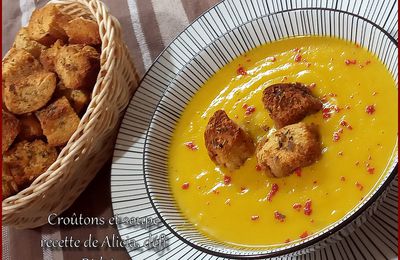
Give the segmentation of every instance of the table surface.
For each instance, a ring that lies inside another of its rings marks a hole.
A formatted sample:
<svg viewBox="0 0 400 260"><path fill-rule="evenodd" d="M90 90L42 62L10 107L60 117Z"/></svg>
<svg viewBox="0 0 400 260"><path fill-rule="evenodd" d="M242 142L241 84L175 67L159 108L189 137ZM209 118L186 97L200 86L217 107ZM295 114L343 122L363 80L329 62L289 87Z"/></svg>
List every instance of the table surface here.
<svg viewBox="0 0 400 260"><path fill-rule="evenodd" d="M103 0L109 8L112 14L118 18L123 28L124 37L132 56L140 77L142 77L151 64L170 41L192 21L209 8L220 1L217 0L167 0ZM3 259L102 259L126 259L130 259L124 248L104 249L91 250L86 248L57 250L44 250L40 245L41 239L63 239L71 236L76 239L85 240L91 233L94 237L119 236L115 226L106 225L101 227L91 226L80 227L68 226L54 226L46 225L42 227L30 230L18 230L4 226L2 230L3 244ZM68 211L61 216L70 216L74 213L78 215L89 216L97 216L107 218L112 217L112 210L110 192L110 175L111 159L101 170L96 177ZM3 31L2 38L2 56L9 49L19 28L27 23L33 9L43 5L48 1L40 0L9 0L2 1L3 13L2 27Z"/></svg>

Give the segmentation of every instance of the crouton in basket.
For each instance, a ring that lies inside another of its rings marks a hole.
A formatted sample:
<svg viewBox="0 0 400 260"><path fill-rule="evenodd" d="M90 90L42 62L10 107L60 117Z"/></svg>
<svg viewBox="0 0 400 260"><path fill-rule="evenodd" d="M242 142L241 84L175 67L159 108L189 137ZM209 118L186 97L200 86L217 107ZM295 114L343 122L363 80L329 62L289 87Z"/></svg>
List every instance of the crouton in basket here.
<svg viewBox="0 0 400 260"><path fill-rule="evenodd" d="M258 164L274 177L282 177L290 175L295 170L298 168L308 166L315 162L321 156L321 144L317 126L311 124L310 126L300 121L300 123L289 125L278 130L265 140L258 145L256 153Z"/></svg>
<svg viewBox="0 0 400 260"><path fill-rule="evenodd" d="M19 135L19 139L32 141L31 140L37 139L43 136L43 131L42 131L40 123L34 114L26 114L19 117L21 129Z"/></svg>
<svg viewBox="0 0 400 260"><path fill-rule="evenodd" d="M2 155L10 147L14 140L17 136L20 130L20 124L18 119L13 115L3 110L2 111Z"/></svg>
<svg viewBox="0 0 400 260"><path fill-rule="evenodd" d="M44 69L53 72L55 72L55 64L56 58L58 54L59 49L64 45L62 41L61 40L57 40L51 47L47 49L42 51L39 58L40 62L43 66Z"/></svg>
<svg viewBox="0 0 400 260"><path fill-rule="evenodd" d="M80 45L69 45L61 47L56 58L55 69L61 81L66 88L76 89L86 87L92 87L96 81L98 72L100 67L99 57L100 57L99 53L94 48L90 46Z"/></svg>
<svg viewBox="0 0 400 260"><path fill-rule="evenodd" d="M21 79L22 79L31 74L35 71L42 69L42 68L38 60L36 60L34 56L25 50L21 49L12 48L8 53L2 64L2 77L3 87L11 84Z"/></svg>
<svg viewBox="0 0 400 260"><path fill-rule="evenodd" d="M18 187L11 173L7 164L3 162L2 167L2 198L3 200L6 198L11 196L15 194L19 191Z"/></svg>
<svg viewBox="0 0 400 260"><path fill-rule="evenodd" d="M15 144L10 150L8 150L4 155L3 160L9 167L10 172L15 182L19 189L23 189L27 186L42 173L45 172L56 159L58 155L56 148L50 146L41 140L34 140L33 142L25 141L25 140Z"/></svg>
<svg viewBox="0 0 400 260"><path fill-rule="evenodd" d="M322 104L320 100L313 96L309 88L300 83L278 83L280 84L275 84L268 87L263 91L263 102L265 107L270 113L271 118L275 121L276 126L279 128L299 122L308 115L318 112L322 108Z"/></svg>
<svg viewBox="0 0 400 260"><path fill-rule="evenodd" d="M71 20L70 16L61 12L55 5L49 4L40 9L37 9L33 12L27 27L29 36L32 39L44 45L49 46L59 39L66 41L67 40L67 36L63 28L63 25L67 24L69 20Z"/></svg>
<svg viewBox="0 0 400 260"><path fill-rule="evenodd" d="M78 115L81 115L84 111L86 107L89 103L91 98L91 94L89 90L83 89L71 89L65 88L65 87L62 83L58 83L56 91L54 96L59 97L65 96L68 100L75 111Z"/></svg>
<svg viewBox="0 0 400 260"><path fill-rule="evenodd" d="M56 85L56 76L53 72L39 71L22 79L14 83L4 86L3 91L4 99L4 103L9 111L15 114L22 114L32 112L37 110L41 108L46 105L51 98L54 92Z"/></svg>
<svg viewBox="0 0 400 260"><path fill-rule="evenodd" d="M43 45L38 42L33 40L29 38L28 31L26 27L22 27L15 38L13 47L17 49L21 49L25 50L30 53L36 58L40 57L41 52L47 48Z"/></svg>
<svg viewBox="0 0 400 260"><path fill-rule="evenodd" d="M59 146L63 145L68 142L68 141L77 128L80 120L68 101L66 97L62 97L53 103L49 105L45 108L41 110L36 112L36 115L40 121L43 132L47 139L49 145L54 146Z"/></svg>
<svg viewBox="0 0 400 260"><path fill-rule="evenodd" d="M73 44L77 44L98 45L102 43L100 38L98 25L95 21L79 17L72 20L67 23L64 27L69 39L69 43Z"/></svg>
<svg viewBox="0 0 400 260"><path fill-rule="evenodd" d="M218 165L223 166L231 170L237 169L253 154L255 149L253 141L249 134L247 133L228 117L224 110L217 110L209 121L204 134L206 147L210 158Z"/></svg>

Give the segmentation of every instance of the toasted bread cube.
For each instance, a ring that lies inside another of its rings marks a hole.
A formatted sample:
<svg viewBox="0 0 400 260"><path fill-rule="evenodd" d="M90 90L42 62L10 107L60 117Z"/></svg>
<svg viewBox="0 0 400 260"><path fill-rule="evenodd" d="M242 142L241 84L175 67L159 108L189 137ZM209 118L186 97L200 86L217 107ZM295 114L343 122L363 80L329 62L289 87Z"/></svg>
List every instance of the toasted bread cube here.
<svg viewBox="0 0 400 260"><path fill-rule="evenodd" d="M26 114L19 117L21 128L19 135L19 138L23 140L27 140L31 141L35 139L37 139L43 136L43 131L42 131L40 123L34 114Z"/></svg>
<svg viewBox="0 0 400 260"><path fill-rule="evenodd" d="M299 122L308 115L318 112L322 108L322 104L320 100L313 96L309 88L300 83L278 83L280 84L275 84L268 87L263 91L263 102L265 107L269 112L271 117L275 122L277 128L279 128Z"/></svg>
<svg viewBox="0 0 400 260"><path fill-rule="evenodd" d="M64 45L62 41L61 40L57 40L51 47L47 49L42 51L39 58L40 62L43 66L44 69L48 71L55 72L55 63L58 52L63 45Z"/></svg>
<svg viewBox="0 0 400 260"><path fill-rule="evenodd" d="M20 129L20 125L19 121L15 116L10 113L3 110L2 111L2 154L6 151L7 151L19 133Z"/></svg>
<svg viewBox="0 0 400 260"><path fill-rule="evenodd" d="M66 88L76 89L86 87L84 88L89 88L93 86L96 80L100 65L99 60L99 54L94 48L90 46L78 45L68 45L61 48L58 53L55 65L55 69L61 81Z"/></svg>
<svg viewBox="0 0 400 260"><path fill-rule="evenodd" d="M16 194L19 190L17 185L11 173L7 164L3 162L2 167L2 198L3 200L11 196Z"/></svg>
<svg viewBox="0 0 400 260"><path fill-rule="evenodd" d="M272 177L276 177L278 178L290 175L298 168L309 166L319 159L321 152L321 143L317 127L313 124L309 125L301 122L296 124L286 126L278 130L258 145L256 153L258 164L268 172Z"/></svg>
<svg viewBox="0 0 400 260"><path fill-rule="evenodd" d="M19 81L9 85L5 85L3 91L4 99L4 103L9 111L15 114L22 114L32 112L37 110L41 108L46 105L51 98L54 92L56 85L56 75L51 72L40 71L19 80Z"/></svg>
<svg viewBox="0 0 400 260"><path fill-rule="evenodd" d="M58 9L56 5L50 4L40 9L37 9L33 12L27 27L30 38L44 45L49 46L55 42L58 39L65 41L67 40L67 36L62 26L67 23L72 18L68 15L63 13Z"/></svg>
<svg viewBox="0 0 400 260"><path fill-rule="evenodd" d="M247 133L228 117L224 110L217 110L210 119L206 128L204 135L206 147L210 158L218 165L223 166L232 171L239 168L254 153L255 147L251 136Z"/></svg>
<svg viewBox="0 0 400 260"><path fill-rule="evenodd" d="M15 38L13 47L17 49L21 49L25 50L30 53L36 58L40 57L41 52L47 48L43 45L29 38L28 31L26 27L22 27Z"/></svg>
<svg viewBox="0 0 400 260"><path fill-rule="evenodd" d="M68 142L68 141L78 127L80 119L75 112L68 101L65 97L62 97L42 110L36 112L36 116L37 116L41 124L43 132L47 139L49 145L54 146L59 146L63 145Z"/></svg>
<svg viewBox="0 0 400 260"><path fill-rule="evenodd" d="M67 23L64 27L64 29L69 38L69 43L74 44L78 44L97 45L101 44L101 41L99 33L99 29L98 25L95 21L79 17L72 20Z"/></svg>
<svg viewBox="0 0 400 260"><path fill-rule="evenodd" d="M2 64L2 78L3 86L9 85L19 80L24 78L29 75L33 72L42 69L42 68L38 60L36 60L34 56L25 50L21 49L12 48L4 60Z"/></svg>
<svg viewBox="0 0 400 260"><path fill-rule="evenodd" d="M78 115L81 115L86 107L89 103L91 98L91 92L85 89L69 89L65 88L62 84L58 84L56 91L55 96L59 97L63 96L67 98L73 108Z"/></svg>
<svg viewBox="0 0 400 260"><path fill-rule="evenodd" d="M30 185L39 175L46 171L57 158L58 154L56 148L50 146L41 140L34 140L32 143L25 140L16 144L8 151L4 155L3 160L9 167L10 172L13 177L15 182L20 190Z"/></svg>

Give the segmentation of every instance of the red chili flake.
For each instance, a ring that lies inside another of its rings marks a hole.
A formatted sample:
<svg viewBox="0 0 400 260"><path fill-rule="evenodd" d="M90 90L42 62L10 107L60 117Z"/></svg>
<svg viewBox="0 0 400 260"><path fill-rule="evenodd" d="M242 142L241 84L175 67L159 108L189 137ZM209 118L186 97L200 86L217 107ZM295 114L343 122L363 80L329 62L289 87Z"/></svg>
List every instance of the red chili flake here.
<svg viewBox="0 0 400 260"><path fill-rule="evenodd" d="M288 243L292 241L290 239L286 239L284 242L284 243Z"/></svg>
<svg viewBox="0 0 400 260"><path fill-rule="evenodd" d="M241 193L243 193L247 192L248 189L244 187L241 187Z"/></svg>
<svg viewBox="0 0 400 260"><path fill-rule="evenodd" d="M352 60L346 59L345 62L346 65L354 65L358 62L356 60Z"/></svg>
<svg viewBox="0 0 400 260"><path fill-rule="evenodd" d="M224 183L225 185L229 185L231 182L231 177L226 175L224 175Z"/></svg>
<svg viewBox="0 0 400 260"><path fill-rule="evenodd" d="M295 48L294 50L293 48L293 52L300 52L300 49L299 48Z"/></svg>
<svg viewBox="0 0 400 260"><path fill-rule="evenodd" d="M373 167L368 167L367 170L369 174L374 174L375 168Z"/></svg>
<svg viewBox="0 0 400 260"><path fill-rule="evenodd" d="M242 105L242 108L247 109L248 107L248 105L246 103Z"/></svg>
<svg viewBox="0 0 400 260"><path fill-rule="evenodd" d="M372 61L368 60L364 63L367 65L369 65L371 62Z"/></svg>
<svg viewBox="0 0 400 260"><path fill-rule="evenodd" d="M314 180L313 183L314 185L317 184L317 180Z"/></svg>
<svg viewBox="0 0 400 260"><path fill-rule="evenodd" d="M237 74L240 75L244 76L247 75L247 72L243 66L240 66L237 70Z"/></svg>
<svg viewBox="0 0 400 260"><path fill-rule="evenodd" d="M312 89L316 87L316 83L312 83L309 85L309 89L310 88Z"/></svg>
<svg viewBox="0 0 400 260"><path fill-rule="evenodd" d="M350 130L354 129L352 127L347 121L343 120L340 122L340 125L344 126Z"/></svg>
<svg viewBox="0 0 400 260"><path fill-rule="evenodd" d="M359 48L361 46L359 44L355 44L356 48Z"/></svg>
<svg viewBox="0 0 400 260"><path fill-rule="evenodd" d="M372 115L375 111L376 110L374 105L368 105L366 108L366 113Z"/></svg>
<svg viewBox="0 0 400 260"><path fill-rule="evenodd" d="M284 76L281 80L281 82L283 82L287 81L287 76Z"/></svg>
<svg viewBox="0 0 400 260"><path fill-rule="evenodd" d="M337 106L333 106L332 109L333 107L333 111L334 109L336 113L339 113L341 110L342 109Z"/></svg>
<svg viewBox="0 0 400 260"><path fill-rule="evenodd" d="M251 62L251 59L248 59L245 61L250 62Z"/></svg>
<svg viewBox="0 0 400 260"><path fill-rule="evenodd" d="M325 107L327 108L323 108L322 113L322 115L324 119L327 119L331 117L331 113L329 112L331 112L331 108L329 107Z"/></svg>
<svg viewBox="0 0 400 260"><path fill-rule="evenodd" d="M272 197L278 192L279 188L279 187L275 182L274 185L273 183L270 191L267 196L267 200L270 201L272 201Z"/></svg>
<svg viewBox="0 0 400 260"><path fill-rule="evenodd" d="M286 217L286 216L281 213L277 211L275 211L274 214L274 218L281 222L284 222Z"/></svg>
<svg viewBox="0 0 400 260"><path fill-rule="evenodd" d="M295 55L294 61L296 62L300 62L302 59L301 53L300 55L299 53Z"/></svg>
<svg viewBox="0 0 400 260"><path fill-rule="evenodd" d="M258 164L255 166L256 171L261 171L262 170L262 166Z"/></svg>
<svg viewBox="0 0 400 260"><path fill-rule="evenodd" d="M295 174L299 177L303 176L302 175L302 171L300 167L298 169L297 167L294 171Z"/></svg>
<svg viewBox="0 0 400 260"><path fill-rule="evenodd" d="M254 111L255 113L256 108L253 106L247 106L246 108L245 115L249 115L253 113Z"/></svg>
<svg viewBox="0 0 400 260"><path fill-rule="evenodd" d="M345 181L347 179L343 176L341 176L340 179L341 181Z"/></svg>
<svg viewBox="0 0 400 260"><path fill-rule="evenodd" d="M308 238L308 232L306 231L304 231L299 237L302 239L306 238L307 236Z"/></svg>
<svg viewBox="0 0 400 260"><path fill-rule="evenodd" d="M362 191L364 187L363 186L361 183L357 182L355 183L357 184L355 184L357 188L361 191Z"/></svg>
<svg viewBox="0 0 400 260"><path fill-rule="evenodd" d="M274 56L270 57L269 56L266 60L266 61L271 62L275 62L276 61L276 57Z"/></svg>
<svg viewBox="0 0 400 260"><path fill-rule="evenodd" d="M187 190L189 187L189 183L187 182L185 183L183 183L181 187L183 190Z"/></svg>
<svg viewBox="0 0 400 260"><path fill-rule="evenodd" d="M300 210L302 207L303 206L299 203L294 203L292 207L294 207L292 208L298 211L300 211Z"/></svg>
<svg viewBox="0 0 400 260"><path fill-rule="evenodd" d="M198 150L198 146L193 143L195 142L189 141L191 142L187 142L183 144L189 149L193 151Z"/></svg>
<svg viewBox="0 0 400 260"><path fill-rule="evenodd" d="M257 215L253 215L252 217L251 215L251 220L255 221L259 219L259 216Z"/></svg>
<svg viewBox="0 0 400 260"><path fill-rule="evenodd" d="M333 135L333 141L336 142L340 140L340 136L339 132L334 132Z"/></svg>
<svg viewBox="0 0 400 260"><path fill-rule="evenodd" d="M308 68L312 65L309 61L307 64L306 64L307 69Z"/></svg>
<svg viewBox="0 0 400 260"><path fill-rule="evenodd" d="M307 215L311 215L312 211L312 207L311 209L312 204L311 200L307 200L305 203L304 210L304 214Z"/></svg>
<svg viewBox="0 0 400 260"><path fill-rule="evenodd" d="M215 189L214 191L213 189L213 193L217 195L219 194L219 190Z"/></svg>

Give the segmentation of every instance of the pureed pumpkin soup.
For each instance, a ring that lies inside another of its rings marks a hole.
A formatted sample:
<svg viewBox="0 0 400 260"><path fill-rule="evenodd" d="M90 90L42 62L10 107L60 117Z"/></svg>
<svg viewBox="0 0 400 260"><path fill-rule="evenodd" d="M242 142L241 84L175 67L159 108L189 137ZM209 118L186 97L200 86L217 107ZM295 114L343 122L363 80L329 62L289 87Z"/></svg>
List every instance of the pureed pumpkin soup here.
<svg viewBox="0 0 400 260"><path fill-rule="evenodd" d="M339 39L322 37L300 37L282 40L261 46L232 61L210 78L187 105L175 129L169 152L169 176L171 188L182 214L206 236L225 243L251 247L260 246L274 247L302 239L329 226L343 217L364 199L386 172L394 159L397 146L397 90L394 81L382 63L364 48ZM208 122L216 110L222 110L253 138L255 143L277 130L262 102L263 90L270 85L284 82L301 82L309 87L313 95L321 100L323 107L320 111L305 118L302 122L318 124L322 150L320 159L309 166L298 169L289 176L281 178L270 177L257 163L255 153L239 169L232 171L217 165L210 159L205 145L204 134Z"/></svg>

